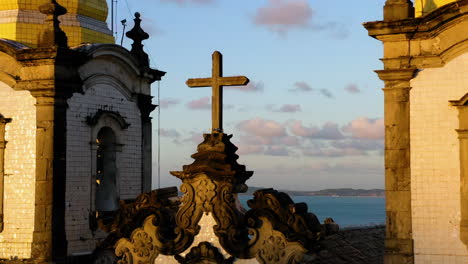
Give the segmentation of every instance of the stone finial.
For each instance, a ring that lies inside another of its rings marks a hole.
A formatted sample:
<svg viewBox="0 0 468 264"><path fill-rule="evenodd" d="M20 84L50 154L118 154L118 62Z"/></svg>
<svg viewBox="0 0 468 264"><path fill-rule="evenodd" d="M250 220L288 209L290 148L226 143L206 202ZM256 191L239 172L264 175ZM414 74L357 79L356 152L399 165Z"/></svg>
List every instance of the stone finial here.
<svg viewBox="0 0 468 264"><path fill-rule="evenodd" d="M414 18L415 14L415 9L414 11L413 3L409 0L387 0L384 7L384 21L388 22L401 20L409 18Z"/></svg>
<svg viewBox="0 0 468 264"><path fill-rule="evenodd" d="M47 16L45 20L45 29L41 32L39 36L38 47L57 47L68 48L68 39L64 31L59 26L60 22L58 19L58 17L67 13L67 9L56 2L56 0L49 0L44 4L39 6L39 11Z"/></svg>
<svg viewBox="0 0 468 264"><path fill-rule="evenodd" d="M142 66L149 66L149 63L148 54L144 53L142 41L148 39L149 37L148 33L145 32L141 27L141 21L140 16L141 16L139 12L136 12L134 22L135 22L134 26L131 30L126 33L126 36L134 41L132 45L131 53L135 56Z"/></svg>

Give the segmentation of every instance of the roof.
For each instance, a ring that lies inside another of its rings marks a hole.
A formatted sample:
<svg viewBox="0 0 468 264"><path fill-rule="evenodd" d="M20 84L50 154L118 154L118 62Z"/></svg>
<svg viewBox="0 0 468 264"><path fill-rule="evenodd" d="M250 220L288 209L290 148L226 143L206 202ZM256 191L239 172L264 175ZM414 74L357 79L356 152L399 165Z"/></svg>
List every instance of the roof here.
<svg viewBox="0 0 468 264"><path fill-rule="evenodd" d="M327 237L323 243L324 248L327 248L320 252L317 260L311 263L314 264L383 264L385 231L385 226L375 226L373 227L344 229L336 234Z"/></svg>

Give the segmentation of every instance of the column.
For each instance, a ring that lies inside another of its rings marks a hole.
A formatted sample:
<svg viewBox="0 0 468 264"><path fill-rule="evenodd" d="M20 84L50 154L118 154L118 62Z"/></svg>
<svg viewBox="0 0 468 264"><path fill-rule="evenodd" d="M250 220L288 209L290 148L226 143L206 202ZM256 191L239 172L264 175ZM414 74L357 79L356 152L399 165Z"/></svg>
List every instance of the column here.
<svg viewBox="0 0 468 264"><path fill-rule="evenodd" d="M147 192L151 191L152 187L152 126L150 114L156 107L156 106L152 104L152 96L148 95L140 94L138 96L138 106L140 110L141 118L142 144L141 148L142 152L142 166L141 170L142 174L142 192Z"/></svg>
<svg viewBox="0 0 468 264"><path fill-rule="evenodd" d="M53 159L54 151L53 147L54 139L54 98L46 96L35 96L37 101L36 106L36 120L37 124L36 133L36 176L35 199L35 213L33 239L31 257L38 263L49 263L52 257L52 235L53 179Z"/></svg>
<svg viewBox="0 0 468 264"><path fill-rule="evenodd" d="M463 243L468 247L468 105L466 105L466 98L464 101L465 95L462 100L450 102L459 109L459 129L457 129L460 147L459 151L460 163L460 208L461 212L460 227L460 238Z"/></svg>
<svg viewBox="0 0 468 264"><path fill-rule="evenodd" d="M410 145L410 81L413 77L415 73L416 69L400 69L398 70L386 70L376 71L381 79L385 82L384 95L385 146L385 178L386 200L386 228L385 251L384 264L405 264L414 263L414 258L412 232L411 197Z"/></svg>
<svg viewBox="0 0 468 264"><path fill-rule="evenodd" d="M11 122L11 119L5 118L0 114L0 232L2 232L4 228L4 151L6 146L5 135L5 127L7 123Z"/></svg>

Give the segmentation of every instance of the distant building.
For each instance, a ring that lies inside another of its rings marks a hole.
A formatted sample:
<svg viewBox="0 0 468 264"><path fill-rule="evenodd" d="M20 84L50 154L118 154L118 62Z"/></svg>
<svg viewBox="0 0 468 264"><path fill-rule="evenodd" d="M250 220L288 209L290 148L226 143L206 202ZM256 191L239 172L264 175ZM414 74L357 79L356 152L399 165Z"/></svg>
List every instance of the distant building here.
<svg viewBox="0 0 468 264"><path fill-rule="evenodd" d="M59 1L69 12L52 0L35 1L21 0L1 0L0 5L0 198L0 259L16 259L37 263L61 263L73 256L89 254L107 234L97 227L112 219L121 199L132 199L142 192L151 190L151 119L148 114L156 107L151 102L150 84L160 79L165 73L150 68L146 54L142 50L141 41L149 36L139 28L139 17L135 19L136 25L130 37L136 42L131 52L120 46L113 44L114 39L106 24L107 5L105 0L77 0ZM62 21L61 26L66 34L58 27L58 15Z"/></svg>
<svg viewBox="0 0 468 264"><path fill-rule="evenodd" d="M385 160L387 225L386 223L385 264L408 263L461 263L468 263L468 1L431 0L415 1L415 7L409 0L387 0L383 11L384 21L369 22L364 24L370 35L383 42L383 70L378 70L377 74L385 83L384 93L385 99Z"/></svg>

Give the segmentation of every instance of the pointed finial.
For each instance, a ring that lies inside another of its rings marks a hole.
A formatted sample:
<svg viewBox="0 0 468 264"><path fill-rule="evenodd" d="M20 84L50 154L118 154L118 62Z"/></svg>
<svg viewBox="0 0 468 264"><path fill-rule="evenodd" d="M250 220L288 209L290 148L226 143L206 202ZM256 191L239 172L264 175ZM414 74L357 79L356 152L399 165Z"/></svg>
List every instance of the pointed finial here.
<svg viewBox="0 0 468 264"><path fill-rule="evenodd" d="M149 66L149 62L148 55L144 52L143 48L142 41L148 39L149 37L148 33L145 32L141 27L141 21L140 16L141 16L139 12L136 12L134 21L135 23L134 27L129 31L126 34L126 36L134 41L132 45L131 53L135 56L142 66Z"/></svg>
<svg viewBox="0 0 468 264"><path fill-rule="evenodd" d="M59 26L60 22L58 19L58 17L67 13L67 9L56 2L56 0L47 0L47 3L39 6L39 11L47 16L45 20L45 29L40 33L39 38L38 47L59 47L68 48L68 40L66 35L64 31Z"/></svg>

